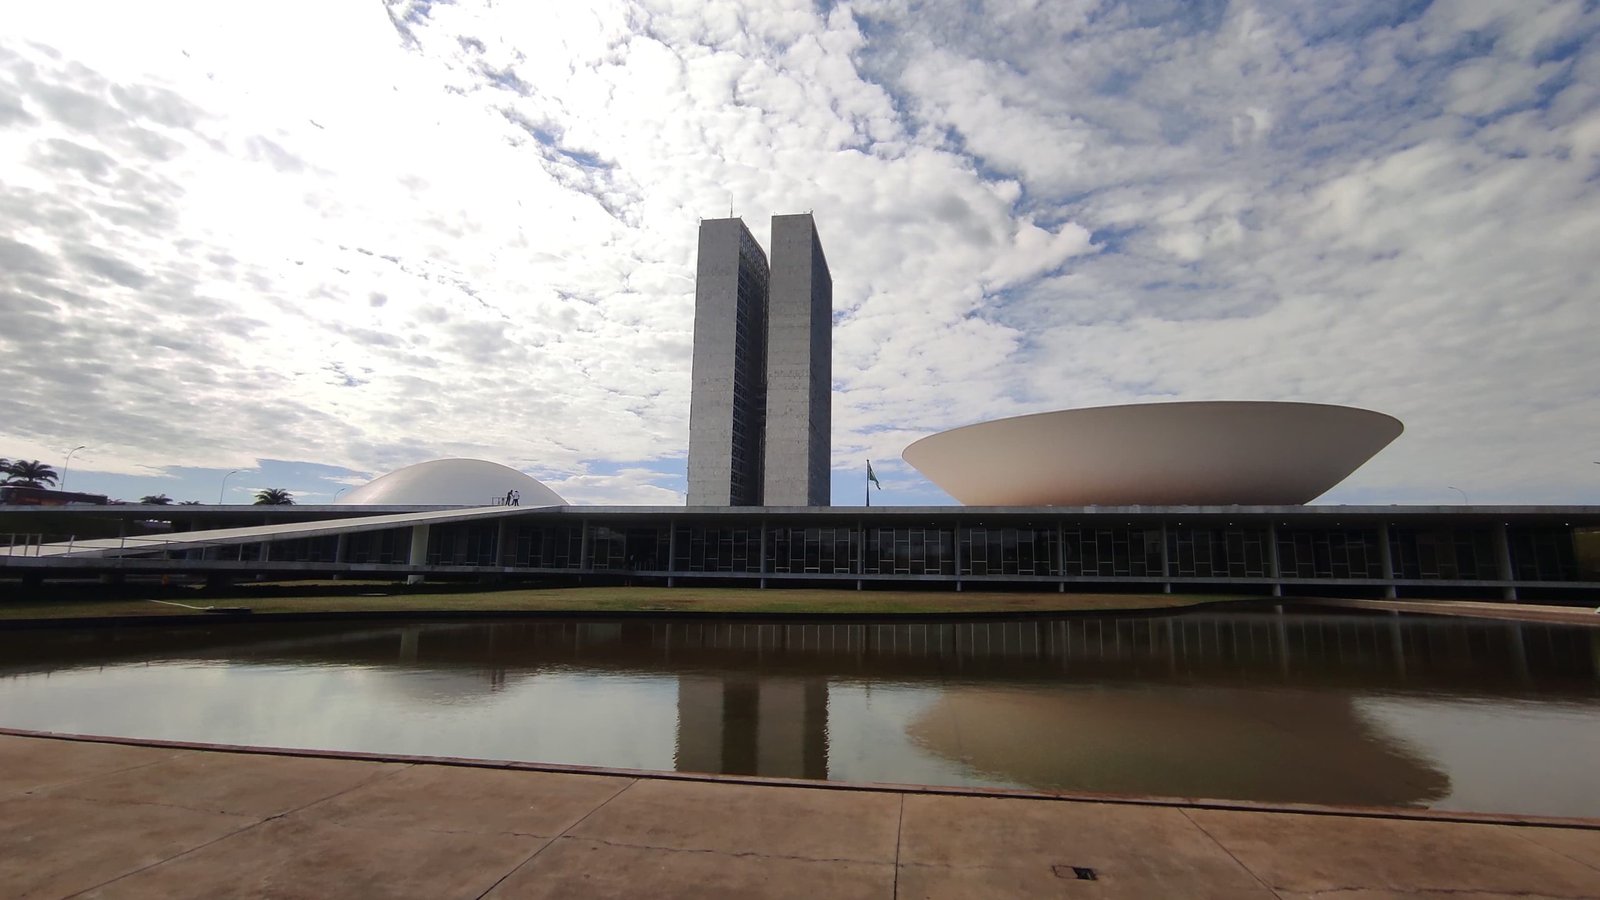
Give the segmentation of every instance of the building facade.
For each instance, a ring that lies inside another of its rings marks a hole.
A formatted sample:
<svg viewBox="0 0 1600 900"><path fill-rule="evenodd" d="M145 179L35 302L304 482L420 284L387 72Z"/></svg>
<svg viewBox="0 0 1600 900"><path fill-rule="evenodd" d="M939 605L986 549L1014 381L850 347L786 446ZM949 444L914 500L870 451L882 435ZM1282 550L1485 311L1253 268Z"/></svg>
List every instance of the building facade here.
<svg viewBox="0 0 1600 900"><path fill-rule="evenodd" d="M688 468L688 504L692 506L827 506L830 494L832 280L811 215L800 214L772 218L772 264L740 218L702 220L699 233Z"/></svg>
<svg viewBox="0 0 1600 900"><path fill-rule="evenodd" d="M739 218L703 220L699 229L688 467L688 504L712 506L754 506L762 503L766 392L766 348L769 269L766 254Z"/></svg>
<svg viewBox="0 0 1600 900"><path fill-rule="evenodd" d="M128 507L12 508L4 530L18 532L12 547L0 547L0 578L68 578L110 574L307 577L324 575L512 578L537 583L714 584L1074 591L1126 590L1279 595L1516 599L1590 604L1600 587L1600 507L1352 507L844 508L616 507L363 509L348 507ZM134 525L157 514L171 520L172 532L134 537ZM92 527L105 527L108 514L126 520L125 537L86 539Z"/></svg>
<svg viewBox="0 0 1600 900"><path fill-rule="evenodd" d="M763 504L769 506L826 506L830 504L832 282L826 259L811 214L773 216L771 237L772 253L768 311L767 367L767 405Z"/></svg>

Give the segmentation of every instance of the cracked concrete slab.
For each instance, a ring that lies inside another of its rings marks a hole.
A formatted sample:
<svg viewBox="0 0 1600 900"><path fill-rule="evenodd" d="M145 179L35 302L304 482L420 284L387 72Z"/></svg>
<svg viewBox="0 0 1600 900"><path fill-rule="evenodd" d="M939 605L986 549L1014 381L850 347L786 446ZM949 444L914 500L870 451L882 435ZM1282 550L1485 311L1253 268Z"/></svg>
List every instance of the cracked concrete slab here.
<svg viewBox="0 0 1600 900"><path fill-rule="evenodd" d="M516 835L457 834L415 829L373 830L338 826L297 814L267 821L195 851L112 882L84 895L88 898L165 898L169 900L212 900L219 897L270 897L276 900L324 900L331 897L436 898L477 897L534 853L547 839Z"/></svg>
<svg viewBox="0 0 1600 900"><path fill-rule="evenodd" d="M1070 888L1080 896L1270 896L1251 872L1245 869L1175 808L948 796L907 796L901 843L902 882L933 896L961 896L951 885L1006 884L1021 895L1037 890L1047 894ZM1060 874L1075 867L1093 869L1097 880L1068 885Z"/></svg>
<svg viewBox="0 0 1600 900"><path fill-rule="evenodd" d="M858 792L795 787L778 789L756 785L643 779L572 829L571 836L605 840L633 846L683 850L708 850L728 854L747 853L808 859L892 863L895 859L900 800L894 793Z"/></svg>
<svg viewBox="0 0 1600 900"><path fill-rule="evenodd" d="M35 792L0 795L0 897L210 898L477 897L835 897L854 898L1063 897L1350 897L1439 896L1600 897L1600 828L1492 824L1385 816L970 795L887 789L828 789L790 785L558 772L422 761L347 760L13 737L0 741L0 759L13 765L13 785L37 785Z"/></svg>
<svg viewBox="0 0 1600 900"><path fill-rule="evenodd" d="M305 812L327 822L370 829L415 828L452 832L505 833L550 837L560 834L629 785L633 779L468 767L414 766L396 775L361 786L310 808Z"/></svg>
<svg viewBox="0 0 1600 900"><path fill-rule="evenodd" d="M254 825L252 818L163 806L102 803L69 798L27 796L0 801L0 898L54 898L68 896L149 866L155 865Z"/></svg>
<svg viewBox="0 0 1600 900"><path fill-rule="evenodd" d="M1190 810L1186 814L1242 863L1283 896L1369 891L1414 894L1440 892L1528 895L1571 898L1600 896L1600 879L1590 867L1520 836L1516 828L1500 825L1282 813L1263 814L1218 810Z"/></svg>
<svg viewBox="0 0 1600 900"><path fill-rule="evenodd" d="M98 775L150 764L170 757L180 751L159 747L144 747L65 741L52 741L42 745L38 739L0 734L0 794L19 794Z"/></svg>
<svg viewBox="0 0 1600 900"><path fill-rule="evenodd" d="M486 900L535 900L539 898L626 898L649 897L655 900L702 900L761 897L776 900L811 900L823 897L838 900L887 900L894 896L895 867L892 862L824 861L778 856L632 846L566 836L557 840L487 895ZM810 826L826 829L827 823L817 821Z"/></svg>
<svg viewBox="0 0 1600 900"><path fill-rule="evenodd" d="M1586 865L1600 873L1600 830L1539 827L1527 827L1516 830L1517 835Z"/></svg>
<svg viewBox="0 0 1600 900"><path fill-rule="evenodd" d="M111 803L160 804L264 819L331 797L405 767L397 764L360 761L192 751L181 751L131 773L112 772L45 789L51 795Z"/></svg>

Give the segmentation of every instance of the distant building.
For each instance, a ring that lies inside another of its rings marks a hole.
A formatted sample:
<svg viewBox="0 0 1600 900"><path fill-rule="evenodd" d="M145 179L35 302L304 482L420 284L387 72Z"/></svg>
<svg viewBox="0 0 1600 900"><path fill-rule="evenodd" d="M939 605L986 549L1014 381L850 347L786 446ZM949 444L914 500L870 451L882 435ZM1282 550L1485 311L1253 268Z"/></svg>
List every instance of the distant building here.
<svg viewBox="0 0 1600 900"><path fill-rule="evenodd" d="M772 264L739 218L703 220L699 231L688 469L689 506L827 506L829 499L832 283L811 215L774 216Z"/></svg>
<svg viewBox="0 0 1600 900"><path fill-rule="evenodd" d="M100 505L108 504L108 497L101 495L63 491L25 485L0 486L0 505L33 506Z"/></svg>

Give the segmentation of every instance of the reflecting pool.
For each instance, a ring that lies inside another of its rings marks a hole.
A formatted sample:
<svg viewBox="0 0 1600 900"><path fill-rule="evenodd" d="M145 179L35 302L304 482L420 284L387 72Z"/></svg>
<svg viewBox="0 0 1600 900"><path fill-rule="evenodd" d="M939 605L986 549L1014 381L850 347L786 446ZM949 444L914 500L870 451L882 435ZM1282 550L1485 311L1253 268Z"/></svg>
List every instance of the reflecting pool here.
<svg viewBox="0 0 1600 900"><path fill-rule="evenodd" d="M1264 612L881 624L750 623L701 619L644 621L552 620L395 624L261 623L0 633L0 726L195 741L843 780L1034 788L1178 796L1600 816L1600 629L1425 617Z"/></svg>

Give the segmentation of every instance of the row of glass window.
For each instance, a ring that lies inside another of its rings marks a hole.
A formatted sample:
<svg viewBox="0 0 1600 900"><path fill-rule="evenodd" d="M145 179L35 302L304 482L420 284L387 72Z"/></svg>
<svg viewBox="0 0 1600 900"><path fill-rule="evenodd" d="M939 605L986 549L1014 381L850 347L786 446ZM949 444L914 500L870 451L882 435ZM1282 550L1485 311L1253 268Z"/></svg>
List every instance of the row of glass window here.
<svg viewBox="0 0 1600 900"><path fill-rule="evenodd" d="M1268 531L1263 528L1167 528L1164 571L1160 528L993 528L975 526L960 529L959 574L976 576L1271 577ZM504 534L504 559L498 554L502 531L496 523L460 523L430 528L427 563L449 565L505 565L531 568L746 573L763 572L762 529L690 524L670 528L589 526L586 566L583 527L578 524L511 524ZM859 528L842 525L810 527L773 526L767 529L765 571L774 574L958 575L955 529L940 526ZM1479 529L1430 529L1391 526L1388 552L1396 579L1498 580L1500 574L1493 533ZM1277 529L1277 572L1287 578L1382 578L1384 573L1379 529ZM1596 558L1600 558L1600 532L1593 529L1508 528L1508 552L1516 580L1554 582L1597 579ZM266 554L275 561L400 564L410 561L409 527L344 535L310 538L273 542ZM262 544L200 550L206 558L260 560Z"/></svg>

